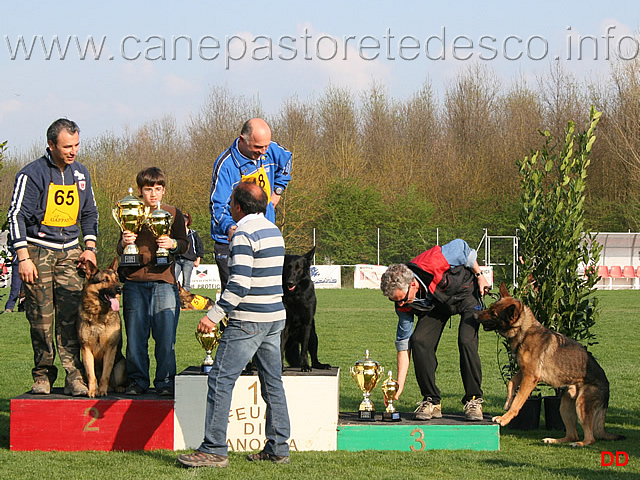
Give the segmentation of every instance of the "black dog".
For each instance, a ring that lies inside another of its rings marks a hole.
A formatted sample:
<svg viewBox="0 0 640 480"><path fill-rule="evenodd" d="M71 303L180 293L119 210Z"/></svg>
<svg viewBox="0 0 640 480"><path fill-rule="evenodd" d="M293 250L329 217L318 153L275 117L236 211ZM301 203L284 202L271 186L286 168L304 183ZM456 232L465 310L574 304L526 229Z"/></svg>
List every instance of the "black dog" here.
<svg viewBox="0 0 640 480"><path fill-rule="evenodd" d="M285 358L290 367L299 367L304 373L315 369L328 369L332 367L328 364L320 363L317 356L318 346L318 339L315 328L316 297L314 285L311 276L310 268L315 250L315 247L303 256L295 255L285 255L283 271L283 301L286 311L286 324L281 337L281 347L283 358L283 369ZM311 368L308 361L308 353L311 357Z"/></svg>

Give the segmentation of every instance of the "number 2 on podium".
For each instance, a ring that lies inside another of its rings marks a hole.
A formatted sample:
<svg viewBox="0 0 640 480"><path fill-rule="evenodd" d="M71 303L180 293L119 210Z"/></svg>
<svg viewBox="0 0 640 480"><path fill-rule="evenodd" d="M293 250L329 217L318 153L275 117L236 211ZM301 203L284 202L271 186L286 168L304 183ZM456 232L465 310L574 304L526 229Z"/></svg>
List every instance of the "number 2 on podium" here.
<svg viewBox="0 0 640 480"><path fill-rule="evenodd" d="M99 426L90 426L98 419L100 414L99 410L95 407L89 407L84 410L84 416L90 417L89 421L84 425L83 431L87 432L92 431L99 431Z"/></svg>

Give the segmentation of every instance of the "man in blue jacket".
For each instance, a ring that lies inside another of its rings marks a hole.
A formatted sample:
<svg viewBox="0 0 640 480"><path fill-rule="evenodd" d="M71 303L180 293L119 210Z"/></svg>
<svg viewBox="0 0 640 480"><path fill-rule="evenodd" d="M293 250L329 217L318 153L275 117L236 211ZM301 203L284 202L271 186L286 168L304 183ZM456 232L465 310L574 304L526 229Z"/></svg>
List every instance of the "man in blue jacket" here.
<svg viewBox="0 0 640 480"><path fill-rule="evenodd" d="M65 393L75 396L88 394L88 390L83 378L76 324L78 307L81 300L83 283L76 270L78 262L87 260L96 265L98 214L88 169L76 161L79 145L79 129L76 123L66 119L58 119L47 130L48 147L44 156L28 164L17 174L11 203L8 215L9 229L18 260L19 275L24 283L26 316L30 324L35 366L32 371L34 381L31 394L49 394L57 376L57 369L54 365L56 343L62 365L66 372ZM80 230L85 244L84 252L79 243Z"/></svg>
<svg viewBox="0 0 640 480"><path fill-rule="evenodd" d="M264 190L269 201L265 218L275 224L275 208L291 178L292 154L277 143L271 141L271 131L269 125L261 118L252 118L243 125L240 135L227 150L220 155L214 162L210 195L211 231L212 238L215 242L214 251L221 281L221 290L225 289L229 276L229 242L237 226L230 213L230 200L233 189L241 182L256 183Z"/></svg>

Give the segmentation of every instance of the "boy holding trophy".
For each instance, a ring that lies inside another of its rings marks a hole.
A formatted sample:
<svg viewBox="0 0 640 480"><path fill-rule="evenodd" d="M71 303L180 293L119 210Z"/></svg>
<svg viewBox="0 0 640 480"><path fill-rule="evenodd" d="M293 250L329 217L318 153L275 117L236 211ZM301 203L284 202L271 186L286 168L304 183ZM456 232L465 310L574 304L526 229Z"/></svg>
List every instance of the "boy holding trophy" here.
<svg viewBox="0 0 640 480"><path fill-rule="evenodd" d="M173 206L161 203L165 190L165 177L163 171L156 167L149 167L139 172L136 181L148 218L137 234L125 229L117 246L117 253L122 254L126 247L135 244L139 252L139 266L119 266L119 272L123 287L123 314L127 338L126 361L129 384L124 393L131 395L140 395L150 387L148 344L150 333L155 341L156 373L154 383L157 395L173 396L176 370L175 349L176 332L180 310L179 294L172 261L174 255L183 253L189 248L182 211Z"/></svg>

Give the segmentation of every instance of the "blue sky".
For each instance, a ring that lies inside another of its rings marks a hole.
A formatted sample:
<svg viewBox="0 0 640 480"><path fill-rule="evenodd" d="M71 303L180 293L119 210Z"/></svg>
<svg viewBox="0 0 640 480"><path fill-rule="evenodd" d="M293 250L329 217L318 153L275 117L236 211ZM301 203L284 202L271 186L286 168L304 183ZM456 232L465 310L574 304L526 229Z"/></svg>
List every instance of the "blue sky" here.
<svg viewBox="0 0 640 480"><path fill-rule="evenodd" d="M65 116L79 123L84 139L106 132L119 133L165 115L173 115L181 125L200 110L211 88L225 85L233 94L259 98L267 114L275 114L286 99L295 96L303 100L321 97L328 85L347 87L358 93L376 82L385 85L392 97L404 100L429 80L439 95L443 95L451 79L475 61L488 65L506 86L518 76L534 82L557 57L580 81L605 76L618 49L627 56L639 55L637 42L640 23L640 2L634 1L442 2L375 1L271 2L190 1L170 2L163 0L152 2L114 0L89 7L89 3L72 0L61 3L39 1L21 2L3 9L0 46L0 141L8 139L10 147L19 151L44 143L45 128L56 118ZM80 59L90 38L100 53L98 61L91 49ZM63 54L52 43L57 38ZM582 59L577 58L582 37Z"/></svg>

